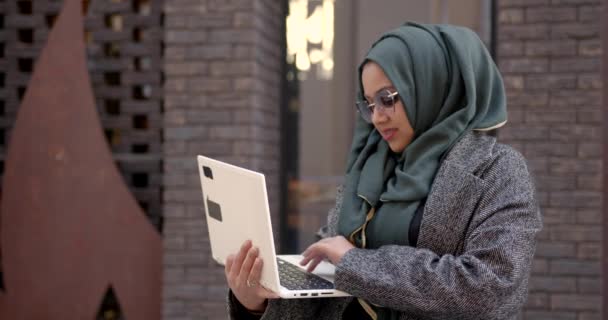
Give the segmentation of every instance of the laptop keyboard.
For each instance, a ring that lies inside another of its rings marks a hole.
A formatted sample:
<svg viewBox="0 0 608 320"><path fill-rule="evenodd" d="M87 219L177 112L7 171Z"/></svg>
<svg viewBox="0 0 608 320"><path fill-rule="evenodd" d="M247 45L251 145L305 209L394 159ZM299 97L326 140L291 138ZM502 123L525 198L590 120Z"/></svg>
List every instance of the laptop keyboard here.
<svg viewBox="0 0 608 320"><path fill-rule="evenodd" d="M299 290L322 289L334 289L334 284L316 275L307 272L294 265L279 258L277 260L281 285L290 290Z"/></svg>

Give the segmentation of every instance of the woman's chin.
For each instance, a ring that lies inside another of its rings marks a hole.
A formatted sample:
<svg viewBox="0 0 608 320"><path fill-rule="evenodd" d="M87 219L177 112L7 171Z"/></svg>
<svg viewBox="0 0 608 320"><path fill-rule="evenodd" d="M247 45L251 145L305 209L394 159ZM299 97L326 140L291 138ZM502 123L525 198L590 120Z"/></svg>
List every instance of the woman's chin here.
<svg viewBox="0 0 608 320"><path fill-rule="evenodd" d="M389 147L393 153L398 154L402 153L405 149L407 147L400 144L394 143L389 143Z"/></svg>

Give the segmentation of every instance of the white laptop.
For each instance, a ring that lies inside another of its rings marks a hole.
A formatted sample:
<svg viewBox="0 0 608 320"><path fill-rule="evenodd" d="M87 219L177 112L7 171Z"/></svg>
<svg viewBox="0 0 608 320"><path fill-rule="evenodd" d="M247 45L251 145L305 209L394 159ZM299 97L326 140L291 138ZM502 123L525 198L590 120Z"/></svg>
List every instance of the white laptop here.
<svg viewBox="0 0 608 320"><path fill-rule="evenodd" d="M277 255L275 251L271 221L264 175L260 173L201 156L197 157L212 255L217 262L224 265L228 255L237 253L245 240L251 240L254 246L259 248L260 256L264 263L260 283L266 288L276 293L283 298L312 298L349 296L349 294L335 289L333 283L335 268L330 262L322 261L311 274L298 264L302 259L302 255Z"/></svg>

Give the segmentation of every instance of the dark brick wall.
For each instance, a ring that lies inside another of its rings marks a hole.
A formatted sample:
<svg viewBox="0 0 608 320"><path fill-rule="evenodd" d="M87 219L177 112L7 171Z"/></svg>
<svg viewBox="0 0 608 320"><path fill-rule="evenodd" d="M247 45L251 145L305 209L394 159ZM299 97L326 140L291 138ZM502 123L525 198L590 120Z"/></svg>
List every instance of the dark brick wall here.
<svg viewBox="0 0 608 320"><path fill-rule="evenodd" d="M498 66L503 73L508 95L509 124L499 132L499 139L514 146L526 156L535 178L545 227L540 236L530 286L530 294L522 319L600 319L601 306L602 206L602 83L600 66L602 50L600 34L602 8L600 0L498 0Z"/></svg>
<svg viewBox="0 0 608 320"><path fill-rule="evenodd" d="M195 1L166 1L165 6L164 95L165 99L163 156L164 162L163 196L165 265L163 319L226 319L225 300L227 289L222 267L218 266L211 258L198 173L195 156L202 154L265 173L276 236L278 231L280 143L279 136L281 70L284 59L282 54L281 37L284 32L282 25L285 18L281 1L269 0L199 0Z"/></svg>
<svg viewBox="0 0 608 320"><path fill-rule="evenodd" d="M100 114L106 137L112 149L116 163L121 171L126 182L142 208L147 212L152 223L160 230L162 226L161 201L161 148L162 102L162 34L161 17L163 0L89 0L88 14L85 22L90 74L96 101Z"/></svg>

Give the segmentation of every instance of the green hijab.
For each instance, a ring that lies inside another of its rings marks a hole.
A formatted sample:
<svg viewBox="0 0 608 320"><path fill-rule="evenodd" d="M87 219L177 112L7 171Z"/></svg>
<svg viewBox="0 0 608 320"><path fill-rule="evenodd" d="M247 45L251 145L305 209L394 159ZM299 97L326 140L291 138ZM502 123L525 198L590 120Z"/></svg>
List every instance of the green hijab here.
<svg viewBox="0 0 608 320"><path fill-rule="evenodd" d="M338 233L349 239L352 234L355 245L362 247L362 232L356 230L364 225L366 217L372 208L377 209L365 228L366 248L376 248L389 244L409 245L408 232L411 220L421 201L427 197L443 156L464 134L473 130L489 130L502 126L507 120L505 93L501 76L484 45L474 32L466 28L447 25L406 24L385 34L373 44L359 68L359 90L357 98L363 100L363 88L361 82L362 69L366 62L373 61L379 65L398 92L414 131L414 139L401 154L393 154L388 145L373 126L358 116L347 167L344 198L338 221ZM391 317L383 316L379 319L386 319Z"/></svg>

